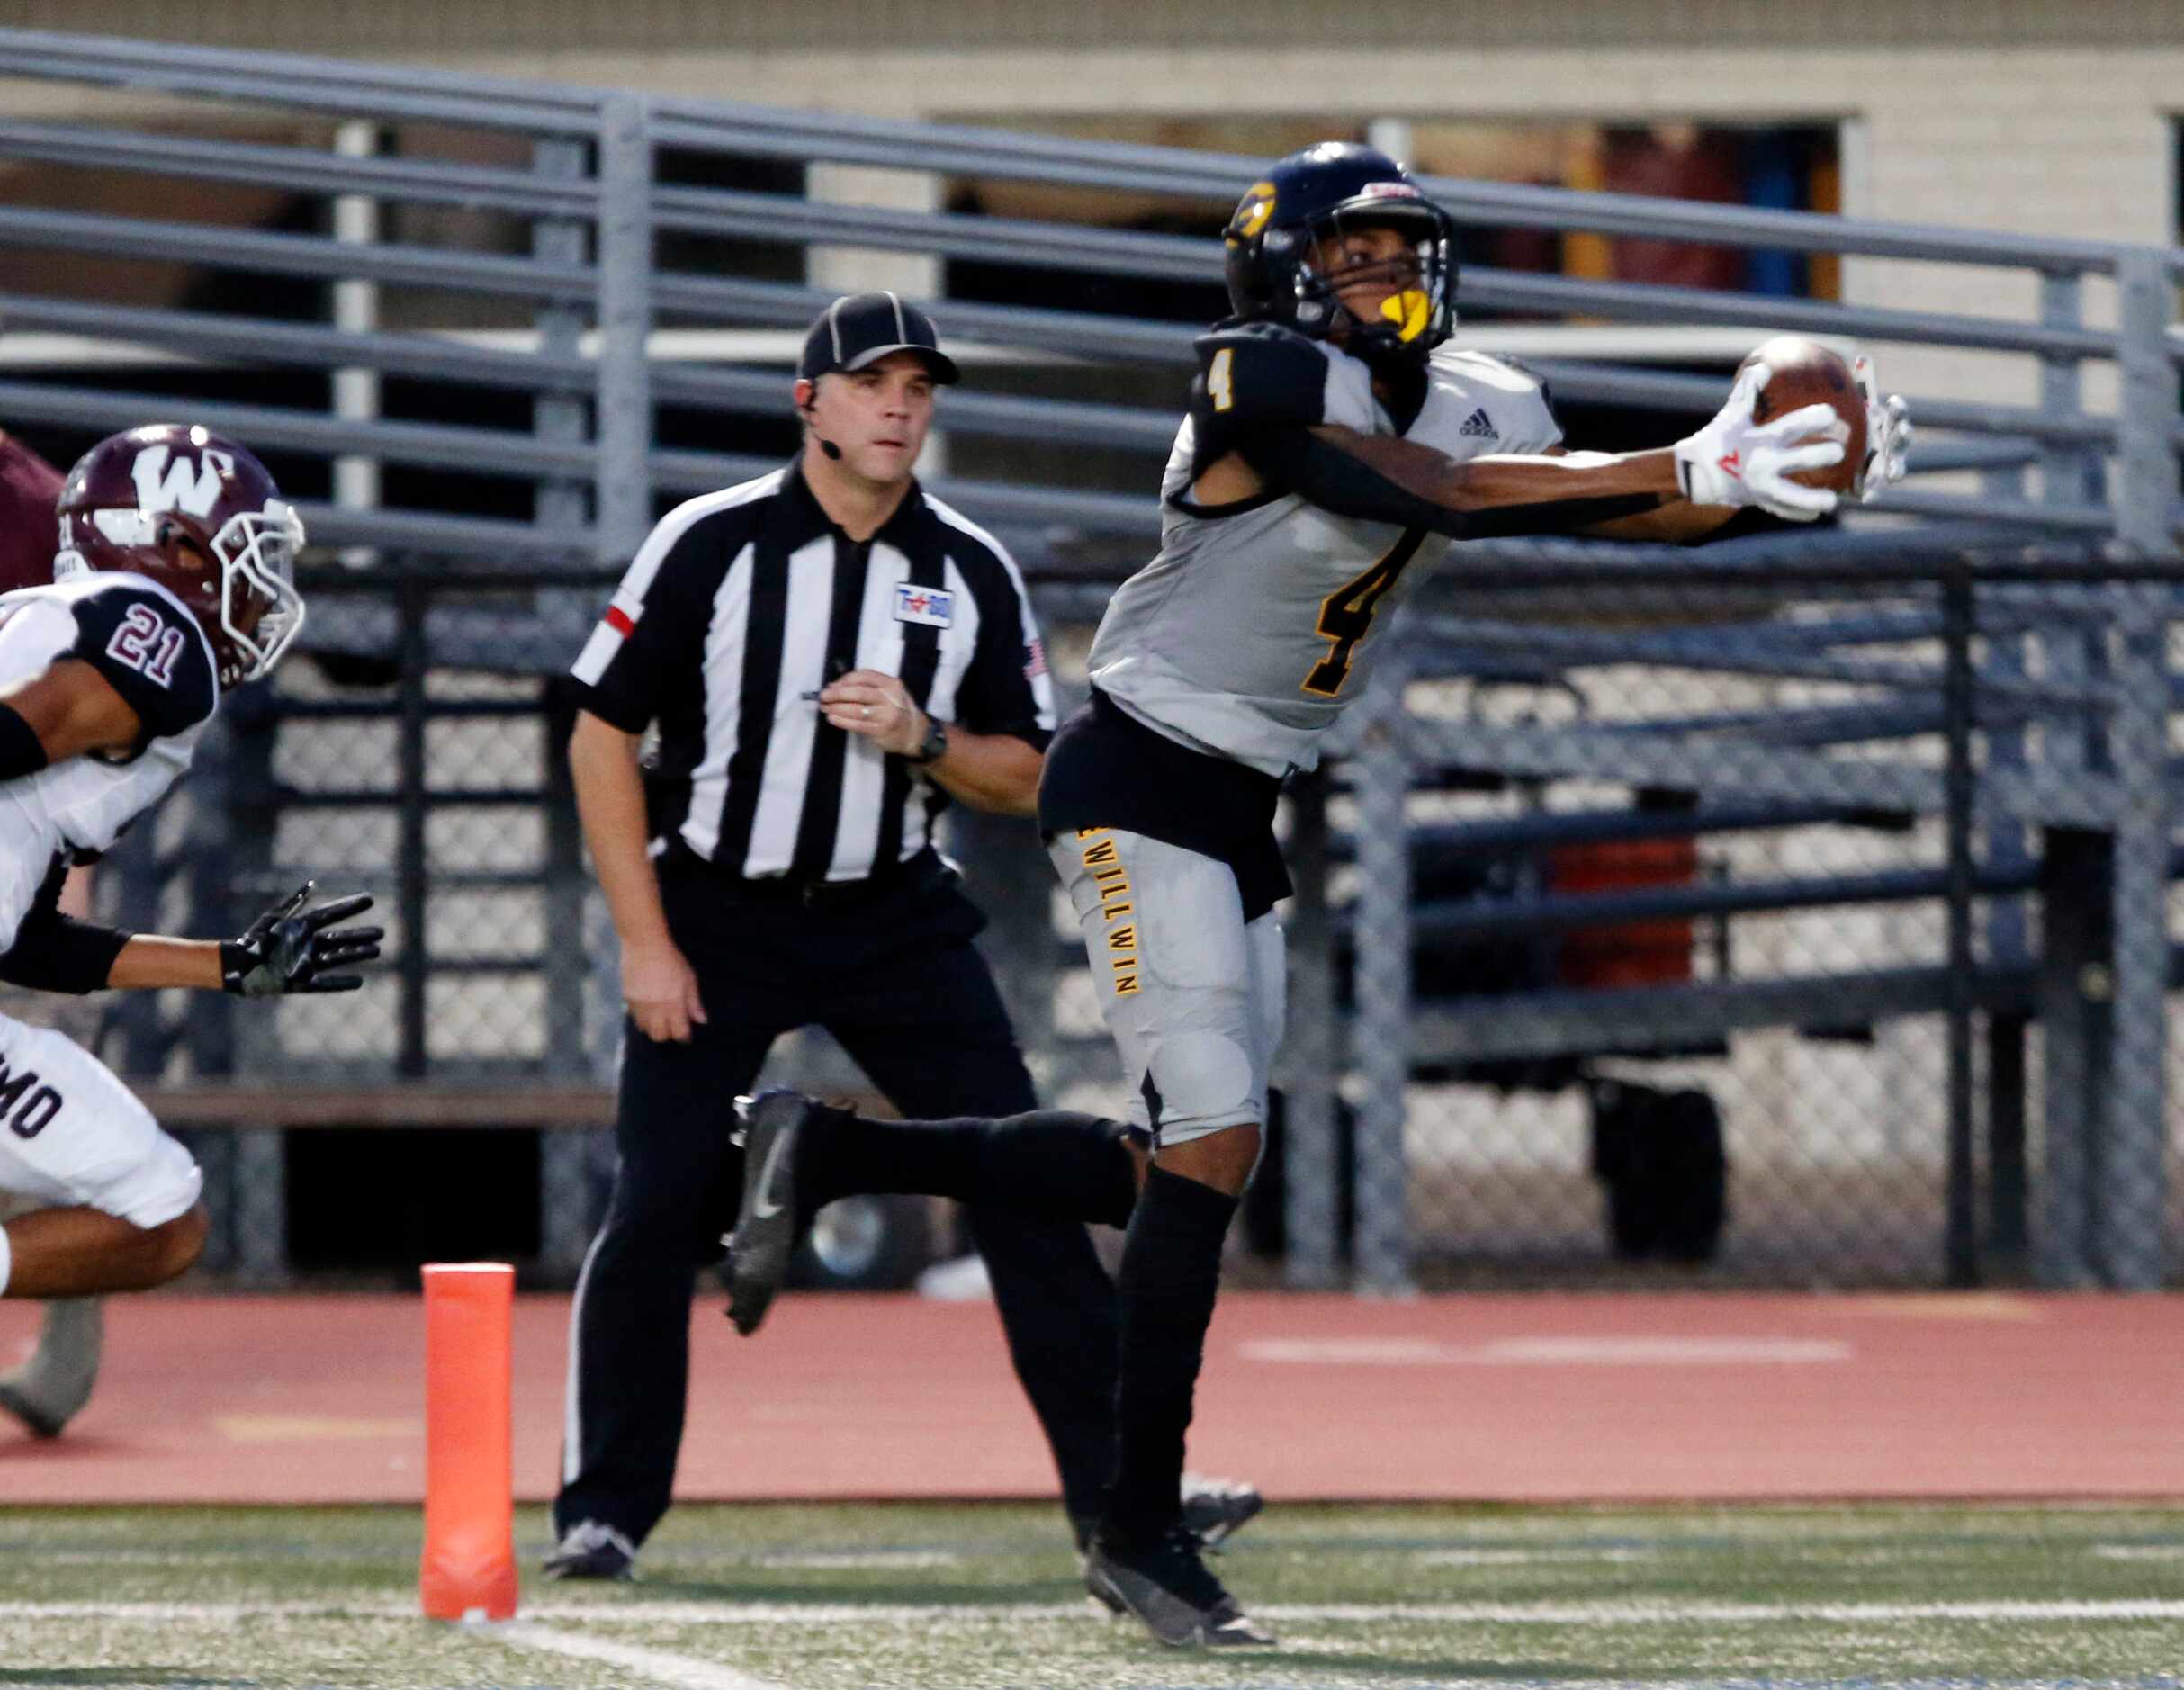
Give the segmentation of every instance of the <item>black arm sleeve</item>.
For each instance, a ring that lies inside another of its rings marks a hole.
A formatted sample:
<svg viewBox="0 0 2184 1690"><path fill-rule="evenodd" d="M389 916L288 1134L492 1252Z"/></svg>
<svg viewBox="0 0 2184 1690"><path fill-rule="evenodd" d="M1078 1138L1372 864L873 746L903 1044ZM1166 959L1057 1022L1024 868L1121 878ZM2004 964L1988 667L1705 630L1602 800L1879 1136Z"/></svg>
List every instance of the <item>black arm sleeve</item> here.
<svg viewBox="0 0 2184 1690"><path fill-rule="evenodd" d="M56 905L67 867L66 858L58 858L19 928L13 947L0 957L0 980L32 989L78 995L106 987L117 956L134 935L61 914Z"/></svg>
<svg viewBox="0 0 2184 1690"><path fill-rule="evenodd" d="M1199 367L1191 389L1190 412L1193 423L1194 475L1238 447L1243 433L1271 425L1308 426L1324 421L1329 364L1321 346L1293 330L1272 324L1227 324L1193 342Z"/></svg>
<svg viewBox="0 0 2184 1690"><path fill-rule="evenodd" d="M211 715L219 695L208 643L193 617L163 593L118 580L114 585L76 599L72 607L79 633L67 655L89 663L133 709L141 724L141 739L178 735Z"/></svg>
<svg viewBox="0 0 2184 1690"><path fill-rule="evenodd" d="M12 706L0 702L0 780L14 779L46 769L49 761L41 741L24 717Z"/></svg>
<svg viewBox="0 0 2184 1690"><path fill-rule="evenodd" d="M1272 485L1335 515L1417 528L1460 539L1568 534L1597 524L1658 509L1662 500L1652 493L1575 498L1466 512L1448 508L1405 490L1365 463L1301 427L1258 427L1239 432L1236 446L1257 472Z"/></svg>

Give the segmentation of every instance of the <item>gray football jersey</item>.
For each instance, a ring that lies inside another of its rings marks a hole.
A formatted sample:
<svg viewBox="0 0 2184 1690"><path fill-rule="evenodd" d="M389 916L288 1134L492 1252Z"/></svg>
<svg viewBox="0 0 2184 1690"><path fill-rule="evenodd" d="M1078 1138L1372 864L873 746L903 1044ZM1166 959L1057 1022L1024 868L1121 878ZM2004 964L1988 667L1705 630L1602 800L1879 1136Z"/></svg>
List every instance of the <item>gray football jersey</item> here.
<svg viewBox="0 0 2184 1690"><path fill-rule="evenodd" d="M1277 776L1317 766L1320 735L1361 688L1374 649L1421 562L1436 560L1449 542L1436 534L1332 515L1295 496L1204 510L1191 503L1196 420L1186 417L1163 477L1163 541L1156 557L1120 587L1103 615L1090 656L1090 679L1133 715L1169 736ZM1494 356L1443 346L1431 355L1427 397L1405 436L1458 458L1544 451L1562 438L1538 378ZM1368 367L1330 346L1315 342L1327 363L1321 419L1380 436L1398 433L1372 392Z"/></svg>

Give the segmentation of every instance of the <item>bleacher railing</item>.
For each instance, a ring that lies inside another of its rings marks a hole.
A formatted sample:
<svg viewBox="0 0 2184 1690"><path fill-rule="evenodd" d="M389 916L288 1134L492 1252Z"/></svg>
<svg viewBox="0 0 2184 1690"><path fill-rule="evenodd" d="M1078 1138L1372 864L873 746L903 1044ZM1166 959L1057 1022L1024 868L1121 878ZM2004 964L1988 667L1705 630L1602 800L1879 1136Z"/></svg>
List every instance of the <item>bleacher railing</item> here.
<svg viewBox="0 0 2184 1690"><path fill-rule="evenodd" d="M2017 237L1467 181L1430 183L1460 220L2012 270L2037 278L2024 320L1464 268L1466 309L1799 333L1969 353L1963 390L1910 395L1921 433L1910 481L1829 532L1735 541L1703 553L1512 544L1471 547L1409 628L1399 662L1346 723L1333 786L1293 805L1307 856L1321 832L1332 866L1306 889L1286 1165L1289 1277L1306 1285L1344 1278L1340 1191L1354 1181L1354 1279L1396 1289L1436 1258L1520 1257L1570 1224L1506 1225L1481 1245L1432 1190L1434 1091L1496 1061L1662 1054L1756 1028L1808 1027L1858 994L1842 1023L1944 1018L1932 1164L1942 1209L1868 1260L1856 1236L1740 1260L1760 1278L1959 1279L2024 1258L2045 1282L2157 1283L2169 1269L2164 1103L2170 580L2125 565L2173 559L2180 522L2176 249ZM823 272L759 278L677 259L690 240L920 262L1017 265L1053 278L1053 308L933 299L948 339L1045 368L1128 365L1147 394L1180 395L1194 324L1069 309L1073 275L1218 282L1219 215L1263 160L300 58L0 30L0 157L65 171L277 194L308 209L274 230L194 217L0 203L0 252L41 256L0 299L1 422L90 432L178 411L314 467L335 492L304 505L312 535L355 571L313 611L316 648L354 664L395 661L392 694L276 693L191 808L201 912L228 894L206 862L237 865L238 885L322 866L374 882L393 902L404 946L391 1025L352 1029L315 1067L331 1084L598 1082L612 1028L592 1005L600 948L555 770L549 687L597 607L589 579L627 560L663 499L763 472L766 454L663 441L668 413L750 427L785 412L785 347L832 294ZM1051 622L1085 619L1157 530L1153 486L1174 428L1173 406L979 390L949 393L942 420L975 470L932 484L1018 550ZM1421 948L1671 915L1751 930L1883 905L1942 913L1944 953L1903 962L1887 934L1766 980L1734 974L1617 1002L1530 985L1497 998L1421 1002L1409 976ZM1594 823L1634 838L1639 790L1692 806L1694 838L1771 833L1801 864L1766 888L1595 903L1534 885L1460 912L1412 894L1420 864ZM2074 929L2100 1010L2066 1052L2067 1107L2049 1055L2037 1178L1970 1122L2013 1058L2004 1043L1973 1053L1973 1028L2061 1027L2063 1009L1994 984L2056 955L2044 873L2086 839L2106 841L2098 903ZM947 183L994 177L1157 195L1206 219L1200 238L947 211ZM1688 417L1719 400L1717 378L1553 358L1541 361L1562 397ZM173 264L229 283L212 303L103 304L70 284L76 258ZM239 1066L304 1059L302 1035L137 1026L142 1062ZM1056 1025L1054 964L1015 979L1047 1079L1089 1085L1098 1041ZM1591 720L1498 723L1445 706L1516 675L1524 685L1589 686ZM528 900L534 953L476 957L447 909L490 898ZM1096 448L1128 471L1044 484L1010 461L1018 441ZM479 393L500 423L446 420L393 402L403 382ZM13 116L8 90L35 81L82 90L77 116ZM319 320L253 308L265 285L299 280L328 288ZM1902 821L1901 861L1839 836L1876 814ZM344 787L365 743L391 760L375 796ZM447 486L490 486L501 515L451 508ZM2000 400L2027 357L2039 370L2036 406ZM2114 367L2114 409L2088 408L2091 365ZM509 853L517 814L536 821L537 849ZM2117 301L2113 327L2090 321L2090 286ZM252 824L214 816L239 791Z"/></svg>

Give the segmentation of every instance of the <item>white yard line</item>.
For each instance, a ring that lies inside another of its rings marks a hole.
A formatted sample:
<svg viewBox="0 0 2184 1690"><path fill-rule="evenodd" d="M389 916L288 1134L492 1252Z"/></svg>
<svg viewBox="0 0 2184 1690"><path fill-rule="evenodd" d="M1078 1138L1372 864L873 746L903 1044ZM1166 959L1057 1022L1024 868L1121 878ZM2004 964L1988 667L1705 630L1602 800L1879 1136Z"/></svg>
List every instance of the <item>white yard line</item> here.
<svg viewBox="0 0 2184 1690"><path fill-rule="evenodd" d="M789 1686L746 1673L728 1666L661 1650L623 1644L571 1632L535 1622L518 1620L476 1626L479 1636L496 1643L616 1667L681 1690L789 1690Z"/></svg>
<svg viewBox="0 0 2184 1690"><path fill-rule="evenodd" d="M1532 1565L1542 1563L1629 1563L1654 1558L1659 1551L1651 1548L1602 1547L1598 1548L1478 1549L1456 1548L1412 1551L1407 1558L1413 1566L1475 1567Z"/></svg>
<svg viewBox="0 0 2184 1690"><path fill-rule="evenodd" d="M2184 1599L1836 1604L1638 1603L1498 1604L1464 1603L1252 1605L1252 1613L1275 1622L1377 1623L1418 1622L1491 1625L1600 1627L1806 1623L1838 1624L1934 1620L2034 1623L2064 1621L2184 1620ZM1074 1617L1086 1612L1083 1602L1013 1605L706 1604L684 1602L639 1603L546 1609L542 1615L558 1622L680 1624L931 1624Z"/></svg>
<svg viewBox="0 0 2184 1690"><path fill-rule="evenodd" d="M2086 1600L1832 1604L1640 1603L1486 1604L1468 1603L1254 1605L1253 1611L1272 1620L1314 1623L1435 1622L1493 1625L1623 1626L1809 1623L1838 1624L1935 1620L2009 1623L2184 1621L2184 1599ZM584 1623L626 1625L936 1624L1077 1617L1086 1612L1083 1602L1043 1604L827 1604L636 1601L539 1606L513 1626ZM0 1620L80 1618L215 1623L270 1614L361 1619L418 1620L418 1609L411 1603L344 1604L328 1601L221 1604L58 1601L0 1603ZM505 1626L483 1628L485 1635L501 1635Z"/></svg>
<svg viewBox="0 0 2184 1690"><path fill-rule="evenodd" d="M1919 1604L1575 1604L1567 1605L1472 1604L1254 1605L1252 1612L1273 1620L1380 1623L1419 1620L1504 1625L1631 1626L1688 1624L1755 1624L1801 1622L1835 1624L1938 1620L2027 1624L2060 1621L2109 1621L2184 1620L2184 1600L2066 1600L2057 1601L1946 1602Z"/></svg>
<svg viewBox="0 0 2184 1690"><path fill-rule="evenodd" d="M536 1622L464 1623L452 1629L484 1641L617 1667L677 1690L794 1690L793 1686L748 1674L727 1666L668 1651L588 1637ZM413 1604L351 1605L328 1602L290 1601L245 1604L126 1602L0 1602L0 1621L85 1619L166 1623L233 1624L255 1616L418 1622L421 1617ZM613 1615L614 1610L602 1607L599 1616Z"/></svg>

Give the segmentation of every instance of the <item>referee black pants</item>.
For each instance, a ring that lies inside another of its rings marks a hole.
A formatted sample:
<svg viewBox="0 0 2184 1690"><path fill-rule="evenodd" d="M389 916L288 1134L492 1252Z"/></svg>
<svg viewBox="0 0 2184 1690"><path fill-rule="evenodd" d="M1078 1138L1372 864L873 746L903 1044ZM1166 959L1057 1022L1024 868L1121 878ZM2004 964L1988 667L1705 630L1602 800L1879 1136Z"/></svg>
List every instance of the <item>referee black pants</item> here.
<svg viewBox="0 0 2184 1690"><path fill-rule="evenodd" d="M803 1025L823 1026L906 1118L1010 1117L1038 1107L992 975L972 941L984 920L935 858L886 885L809 908L775 894L759 898L679 851L662 860L660 883L670 931L697 974L708 1018L688 1045L652 1041L625 1022L616 1123L619 1165L607 1217L585 1259L573 1305L562 1484L553 1510L557 1536L582 1520L604 1522L641 1543L667 1509L684 1425L691 1305L698 1268L718 1259L741 1184L741 1154L729 1143L732 1099L750 1089L775 1038ZM1082 1225L1020 1216L1002 1206L971 1206L966 1219L989 1269L1012 1362L1056 1460L1067 1510L1082 1518L1096 1515L1113 1465L1118 1317L1115 1290Z"/></svg>

